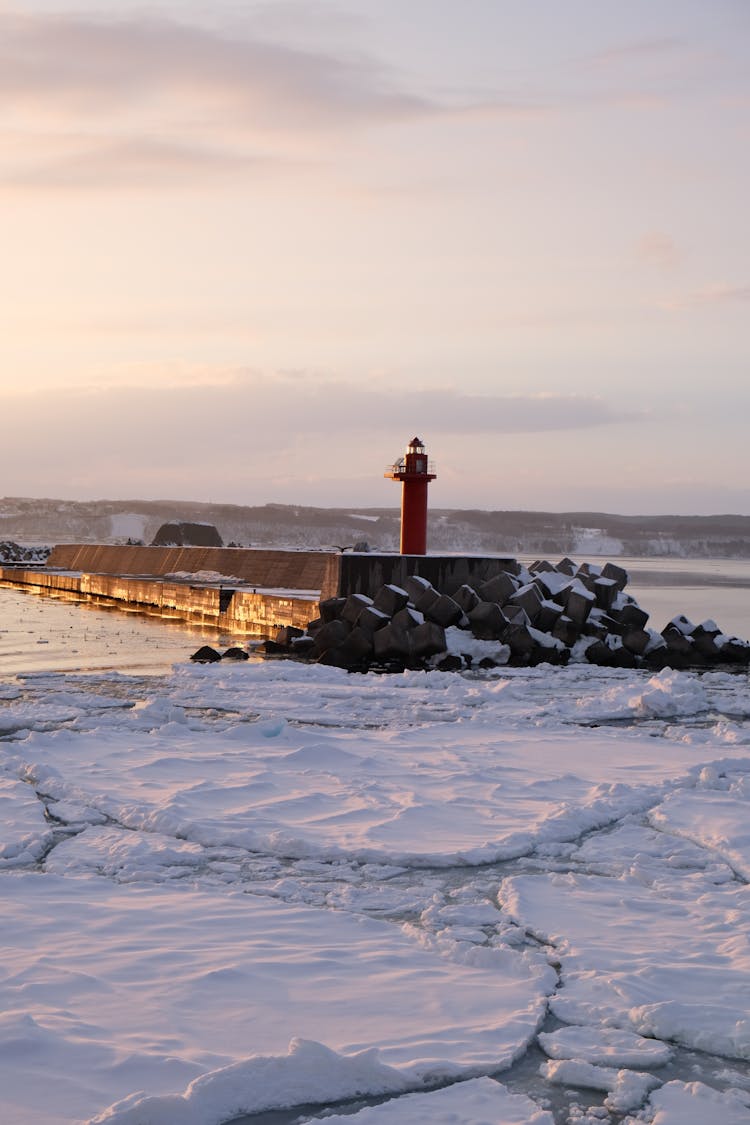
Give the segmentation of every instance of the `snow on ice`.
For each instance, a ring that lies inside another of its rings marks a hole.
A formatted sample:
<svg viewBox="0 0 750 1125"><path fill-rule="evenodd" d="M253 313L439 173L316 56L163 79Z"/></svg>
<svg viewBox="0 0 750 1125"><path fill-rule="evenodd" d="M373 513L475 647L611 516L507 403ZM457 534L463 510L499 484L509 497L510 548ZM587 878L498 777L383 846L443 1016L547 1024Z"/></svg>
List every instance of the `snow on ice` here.
<svg viewBox="0 0 750 1125"><path fill-rule="evenodd" d="M325 1120L382 1123L578 1125L605 1121L660 1125L750 1122L750 835L750 706L746 674L629 671L586 667L497 669L483 675L352 676L334 668L252 660L240 666L179 666L165 678L39 673L0 684L0 861L4 910L0 995L0 1105L8 1125L98 1122L114 1125L222 1125L241 1115L290 1108L300 1122L329 1106ZM533 1074L519 1089L517 1070L529 1050L539 1053ZM705 1051L701 1081L683 1060Z"/></svg>

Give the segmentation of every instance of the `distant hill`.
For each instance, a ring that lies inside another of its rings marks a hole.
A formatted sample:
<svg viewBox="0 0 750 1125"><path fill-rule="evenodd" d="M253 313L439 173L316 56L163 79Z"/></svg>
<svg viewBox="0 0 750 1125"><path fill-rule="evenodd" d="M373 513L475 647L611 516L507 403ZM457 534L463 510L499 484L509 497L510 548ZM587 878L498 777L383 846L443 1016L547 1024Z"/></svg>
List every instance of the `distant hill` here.
<svg viewBox="0 0 750 1125"><path fill-rule="evenodd" d="M188 521L214 524L226 545L329 548L351 546L366 541L374 550L397 550L399 538L399 510L394 508L323 508L276 504L250 506L163 500L94 501L85 502L24 498L0 498L0 539L32 543L152 541L160 525L170 521ZM628 516L591 512L547 513L543 512L430 509L428 538L430 551L535 555L546 558L567 555L577 558L626 555L695 558L750 558L750 517L730 515L707 516Z"/></svg>

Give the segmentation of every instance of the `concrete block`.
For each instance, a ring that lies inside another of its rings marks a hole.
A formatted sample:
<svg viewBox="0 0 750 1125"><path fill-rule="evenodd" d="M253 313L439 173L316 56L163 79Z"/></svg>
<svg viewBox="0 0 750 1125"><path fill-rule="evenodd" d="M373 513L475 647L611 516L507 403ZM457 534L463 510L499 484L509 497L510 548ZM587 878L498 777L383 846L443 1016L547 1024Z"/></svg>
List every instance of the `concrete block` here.
<svg viewBox="0 0 750 1125"><path fill-rule="evenodd" d="M609 611L612 607L618 593L620 592L616 583L613 579L607 578L602 576L594 581L592 591L595 595L597 606L605 611Z"/></svg>
<svg viewBox="0 0 750 1125"><path fill-rule="evenodd" d="M585 624L591 610L595 603L595 596L586 590L581 590L573 587L570 588L565 601L565 612L568 617L581 627Z"/></svg>
<svg viewBox="0 0 750 1125"><path fill-rule="evenodd" d="M388 584L381 587L377 592L374 599L374 607L384 613L389 617L393 617L398 611L407 605L409 598L407 591L395 585Z"/></svg>
<svg viewBox="0 0 750 1125"><path fill-rule="evenodd" d="M364 594L356 593L347 597L344 605L340 613L340 618L349 623L352 627L356 623L363 609L373 605L373 599Z"/></svg>
<svg viewBox="0 0 750 1125"><path fill-rule="evenodd" d="M524 625L511 625L505 635L505 642L511 650L511 664L529 664L536 649L536 643L531 634L528 627Z"/></svg>
<svg viewBox="0 0 750 1125"><path fill-rule="evenodd" d="M577 570L577 564L567 556L558 562L555 569L562 574L570 577L574 576Z"/></svg>
<svg viewBox="0 0 750 1125"><path fill-rule="evenodd" d="M424 622L424 616L421 612L410 606L405 606L396 613L392 619L393 623L396 627L408 630L413 629Z"/></svg>
<svg viewBox="0 0 750 1125"><path fill-rule="evenodd" d="M463 612L460 606L451 598L446 595L440 595L424 612L425 618L445 628L455 625L462 619Z"/></svg>
<svg viewBox="0 0 750 1125"><path fill-rule="evenodd" d="M502 571L494 577L478 586L476 592L481 600L487 602L495 602L502 606L515 594L519 587L518 581L509 572Z"/></svg>
<svg viewBox="0 0 750 1125"><path fill-rule="evenodd" d="M650 642L650 636L645 630L631 626L627 626L623 632L622 637L622 643L625 649L638 656L643 656Z"/></svg>
<svg viewBox="0 0 750 1125"><path fill-rule="evenodd" d="M320 617L324 623L331 621L340 617L342 611L346 603L346 597L330 597L319 602L319 611Z"/></svg>
<svg viewBox="0 0 750 1125"><path fill-rule="evenodd" d="M437 590L429 584L418 596L413 603L416 609L425 614L427 609L441 596Z"/></svg>
<svg viewBox="0 0 750 1125"><path fill-rule="evenodd" d="M601 570L601 577L608 579L613 580L620 591L623 591L629 580L629 575L625 569L608 561Z"/></svg>
<svg viewBox="0 0 750 1125"><path fill-rule="evenodd" d="M551 633L556 622L563 612L562 607L550 600L546 599L542 601L540 611L534 626L545 633Z"/></svg>
<svg viewBox="0 0 750 1125"><path fill-rule="evenodd" d="M735 637L731 637L720 646L720 650L722 662L741 664L747 666L750 662L750 645L745 641Z"/></svg>
<svg viewBox="0 0 750 1125"><path fill-rule="evenodd" d="M342 619L337 619L323 625L314 635L314 646L316 654L321 654L330 649L339 647L350 633L352 627L348 622Z"/></svg>
<svg viewBox="0 0 750 1125"><path fill-rule="evenodd" d="M464 584L457 589L452 595L453 598L461 608L467 615L479 604L480 600L479 595L471 586Z"/></svg>
<svg viewBox="0 0 750 1125"><path fill-rule="evenodd" d="M377 631L373 636L374 655L376 659L396 658L408 661L411 655L410 633L389 622L384 628Z"/></svg>
<svg viewBox="0 0 750 1125"><path fill-rule="evenodd" d="M612 614L624 626L632 626L643 629L648 621L650 615L639 607L636 602L630 602Z"/></svg>
<svg viewBox="0 0 750 1125"><path fill-rule="evenodd" d="M543 598L554 599L563 606L567 588L570 584L570 576L560 573L555 569L535 575L533 582L539 588Z"/></svg>
<svg viewBox="0 0 750 1125"><path fill-rule="evenodd" d="M572 647L578 639L580 635L580 629L567 615L561 614L557 619L552 629L552 636L559 640L568 647Z"/></svg>
<svg viewBox="0 0 750 1125"><path fill-rule="evenodd" d="M361 628L371 634L375 632L386 625L390 619L386 614L377 609L374 605L370 605L363 608L356 620L356 626Z"/></svg>
<svg viewBox="0 0 750 1125"><path fill-rule="evenodd" d="M425 578L417 575L412 575L404 578L402 584L403 589L405 589L412 603L416 605L417 599L428 590L433 588L431 582Z"/></svg>
<svg viewBox="0 0 750 1125"><path fill-rule="evenodd" d="M555 568L553 564L547 560L535 560L528 568L530 573L535 574L554 571Z"/></svg>
<svg viewBox="0 0 750 1125"><path fill-rule="evenodd" d="M347 667L358 665L372 658L374 651L374 647L372 634L356 625L355 627L338 648L338 654Z"/></svg>
<svg viewBox="0 0 750 1125"><path fill-rule="evenodd" d="M469 626L473 634L477 639L490 640L502 640L509 624L508 619L498 604L494 602L481 601L468 613Z"/></svg>
<svg viewBox="0 0 750 1125"><path fill-rule="evenodd" d="M410 635L413 657L424 659L442 652L446 651L446 641L444 629L434 622L425 621L413 629Z"/></svg>
<svg viewBox="0 0 750 1125"><path fill-rule="evenodd" d="M531 622L525 610L520 606L515 605L508 603L503 608L503 613L509 624L518 625L529 626Z"/></svg>
<svg viewBox="0 0 750 1125"><path fill-rule="evenodd" d="M518 590L509 598L507 604L517 606L524 609L531 623L534 625L539 616L543 599L538 587L530 583Z"/></svg>
<svg viewBox="0 0 750 1125"><path fill-rule="evenodd" d="M587 647L585 654L587 662L600 666L610 667L614 666L615 660L612 649L602 640L597 640Z"/></svg>

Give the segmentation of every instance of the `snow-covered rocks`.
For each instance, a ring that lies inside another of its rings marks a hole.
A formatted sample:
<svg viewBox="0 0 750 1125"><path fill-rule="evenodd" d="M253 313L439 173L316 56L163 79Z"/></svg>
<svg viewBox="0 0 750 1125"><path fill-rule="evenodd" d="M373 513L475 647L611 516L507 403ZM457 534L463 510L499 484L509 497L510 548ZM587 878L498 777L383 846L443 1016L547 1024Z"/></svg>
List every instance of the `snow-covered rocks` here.
<svg viewBox="0 0 750 1125"><path fill-rule="evenodd" d="M309 623L306 636L291 636L286 628L265 645L267 653L291 655L357 671L436 667L446 671L471 667L561 665L571 660L617 668L685 668L750 663L750 643L725 635L712 619L696 625L680 614L659 633L647 625L649 616L625 590L628 572L616 565L575 564L567 557L556 564L538 560L527 569L514 560L497 559L498 573L474 587L464 583L455 588L439 590L421 576L409 576L401 587L389 584L374 592L374 599L363 593L327 598L319 603L319 618ZM477 641L486 646L477 651Z"/></svg>

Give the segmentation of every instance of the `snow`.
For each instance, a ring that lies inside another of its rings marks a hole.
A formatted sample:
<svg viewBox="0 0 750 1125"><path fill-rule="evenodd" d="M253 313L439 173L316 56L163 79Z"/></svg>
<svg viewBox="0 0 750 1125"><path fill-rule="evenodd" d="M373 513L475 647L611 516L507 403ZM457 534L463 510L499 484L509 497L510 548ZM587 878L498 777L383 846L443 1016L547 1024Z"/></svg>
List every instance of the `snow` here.
<svg viewBox="0 0 750 1125"><path fill-rule="evenodd" d="M117 513L109 516L110 530L110 536L114 539L123 539L128 538L142 541L145 537L145 529L148 517L144 514L134 513Z"/></svg>
<svg viewBox="0 0 750 1125"><path fill-rule="evenodd" d="M0 682L0 876L3 880L3 957L0 978L0 1091L2 1118L16 1125L107 1122L111 1125L224 1125L237 1115L289 1107L309 1121L310 1106L330 1106L326 1121L552 1124L563 1096L570 1121L606 1120L619 1113L632 1123L749 1122L750 1056L750 707L746 676L570 667L368 676L280 660L237 665L178 665L165 677L39 673ZM533 1042L549 1057L524 1093L512 1086L513 1069ZM704 1051L717 1062L701 1083L680 1060L685 1049ZM383 1095L389 1100L344 1114L341 1102Z"/></svg>

